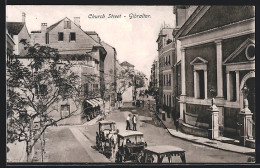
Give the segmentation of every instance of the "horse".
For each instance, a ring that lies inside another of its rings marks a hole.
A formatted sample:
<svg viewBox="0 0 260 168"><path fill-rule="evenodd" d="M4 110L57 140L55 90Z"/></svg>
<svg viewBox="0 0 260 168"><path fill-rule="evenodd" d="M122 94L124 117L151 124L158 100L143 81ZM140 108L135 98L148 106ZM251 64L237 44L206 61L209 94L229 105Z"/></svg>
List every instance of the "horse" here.
<svg viewBox="0 0 260 168"><path fill-rule="evenodd" d="M115 159L113 158L115 158L115 153L116 153L118 149L117 150L118 146L117 139L117 135L115 134L109 134L108 136L109 140L109 144L111 151L111 158Z"/></svg>

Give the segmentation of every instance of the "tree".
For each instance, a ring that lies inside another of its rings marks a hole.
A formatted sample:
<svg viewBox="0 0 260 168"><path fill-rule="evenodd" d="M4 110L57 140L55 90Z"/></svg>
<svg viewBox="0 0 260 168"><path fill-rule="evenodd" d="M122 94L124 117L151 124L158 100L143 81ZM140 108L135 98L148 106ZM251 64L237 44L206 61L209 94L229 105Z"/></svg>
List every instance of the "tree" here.
<svg viewBox="0 0 260 168"><path fill-rule="evenodd" d="M50 126L56 125L60 121L70 117L70 116L74 115L77 109L66 115L59 118L55 118L50 114L58 112L54 107L55 103L64 100L69 99L75 104L76 108L80 107L82 101L81 92L81 87L79 83L80 78L76 73L72 71L73 65L68 61L61 62L59 58L59 54L57 50L49 47L36 44L32 46L26 40L22 39L20 42L24 44L28 53L23 57L15 55L12 58L7 64L7 116L8 120L7 123L7 143L11 143L17 140L26 142L27 161L32 150L37 141L40 139L42 145L43 143L45 130ZM39 127L34 123L37 121L39 122Z"/></svg>
<svg viewBox="0 0 260 168"><path fill-rule="evenodd" d="M134 79L135 75L134 71L130 69L122 69L121 71L120 69L116 75L116 81L117 93L121 93L122 94L130 87L135 85Z"/></svg>

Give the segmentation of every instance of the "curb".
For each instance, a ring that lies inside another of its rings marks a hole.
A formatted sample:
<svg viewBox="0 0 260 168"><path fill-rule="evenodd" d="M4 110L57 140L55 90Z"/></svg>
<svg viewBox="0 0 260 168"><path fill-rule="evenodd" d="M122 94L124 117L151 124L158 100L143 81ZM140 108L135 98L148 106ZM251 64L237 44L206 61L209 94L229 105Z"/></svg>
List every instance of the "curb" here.
<svg viewBox="0 0 260 168"><path fill-rule="evenodd" d="M215 146L211 146L211 145L200 142L190 140L179 136L173 135L165 125L158 115L158 114L155 113L155 114L160 121L163 126L171 136L187 141L198 144L213 148L222 150L236 153L248 155L253 156L255 156L255 154L243 152L236 151L224 148L220 148Z"/></svg>

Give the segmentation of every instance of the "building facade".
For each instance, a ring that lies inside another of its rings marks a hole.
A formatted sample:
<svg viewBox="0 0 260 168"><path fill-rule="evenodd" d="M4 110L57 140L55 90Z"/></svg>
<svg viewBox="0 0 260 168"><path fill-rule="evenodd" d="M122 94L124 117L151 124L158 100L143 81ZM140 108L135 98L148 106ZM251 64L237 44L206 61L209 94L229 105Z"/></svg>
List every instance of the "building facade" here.
<svg viewBox="0 0 260 168"><path fill-rule="evenodd" d="M149 89L153 94L156 89L159 89L159 67L158 56L153 62L151 69L151 72L149 84Z"/></svg>
<svg viewBox="0 0 260 168"><path fill-rule="evenodd" d="M27 52L28 51L24 49L25 45L19 42L23 39L26 39L28 43L29 41L30 43L30 35L26 26L26 14L24 13L22 13L22 22L6 22L7 29L8 33L11 37L13 40L15 44L13 48L14 48L13 53L13 54L18 55L24 56Z"/></svg>
<svg viewBox="0 0 260 168"><path fill-rule="evenodd" d="M249 92L247 96L249 107L253 115L252 125L254 128L255 116L255 23L255 9L251 6L198 6L196 9L178 31L175 36L181 43L181 87L182 85L180 100L180 117L183 121L183 131L189 133L201 136L208 136L209 119L210 115L208 109L211 104L211 100L214 95L211 95L210 89L216 89L216 102L219 112L218 125L219 123L219 134L223 136L229 136L235 138L239 138L239 114L244 107L244 98L246 97L243 93L243 88L249 88Z"/></svg>
<svg viewBox="0 0 260 168"><path fill-rule="evenodd" d="M104 42L101 42L102 45L105 49L107 53L106 57L104 61L104 70L105 88L105 96L107 102L108 100L110 106L114 107L115 105L117 91L116 88L116 67L117 53L115 48L108 44Z"/></svg>
<svg viewBox="0 0 260 168"><path fill-rule="evenodd" d="M173 94L172 87L173 82L172 77L173 75L172 70L173 62L173 58L175 47L173 42L173 38L172 34L173 28L162 28L159 34L156 42L158 43L158 52L159 72L159 102L160 106L163 110L167 112L167 117L170 118L172 109L172 98Z"/></svg>
<svg viewBox="0 0 260 168"><path fill-rule="evenodd" d="M75 17L73 22L67 17L48 27L46 23L41 23L41 31L32 31L31 38L31 44L38 44L58 49L60 56L60 61L65 61L69 60L74 66L73 69L80 77L80 85L83 86L82 91L82 96L87 100L83 102L81 107L77 111L77 115L64 120L60 124L79 124L83 123L92 118L96 115L94 108L95 106L95 109L98 105L102 112L101 98L102 99L105 93L99 88L104 88L104 61L107 53L103 46L100 43L100 39L97 34L86 32L81 29L79 17ZM57 118L62 117L63 113L66 114L71 111L74 111L76 107L72 105L70 100L67 100L60 102L55 105L58 113L53 114Z"/></svg>

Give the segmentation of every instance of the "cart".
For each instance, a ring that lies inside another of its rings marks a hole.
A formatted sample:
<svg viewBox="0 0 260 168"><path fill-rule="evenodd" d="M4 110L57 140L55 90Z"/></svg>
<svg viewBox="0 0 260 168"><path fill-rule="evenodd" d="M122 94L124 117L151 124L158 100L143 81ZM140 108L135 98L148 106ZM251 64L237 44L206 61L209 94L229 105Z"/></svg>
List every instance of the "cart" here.
<svg viewBox="0 0 260 168"><path fill-rule="evenodd" d="M128 162L128 161L132 162L136 162L139 163L141 158L142 154L141 154L144 149L147 145L145 141L144 143L143 133L138 131L135 131L127 130L123 132L117 134L117 138L118 148L116 155L116 163Z"/></svg>
<svg viewBox="0 0 260 168"><path fill-rule="evenodd" d="M106 153L110 154L111 144L111 138L110 138L112 134L115 135L118 133L118 130L116 130L116 123L114 121L110 121L102 120L104 121L99 121L99 129L97 133L96 131L96 146L98 150L101 149L102 149L102 151L105 155Z"/></svg>
<svg viewBox="0 0 260 168"><path fill-rule="evenodd" d="M157 163L163 163L163 159L166 157L168 158L168 162L171 163L172 163L172 157L175 156L180 156L182 163L186 163L185 154L185 150L184 150L180 148L175 146L165 145L160 145L158 146L150 146L144 149L143 153L143 157L141 158L141 162L144 163L154 163L154 161Z"/></svg>

